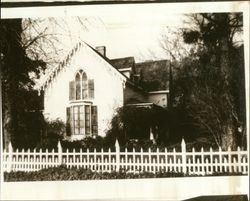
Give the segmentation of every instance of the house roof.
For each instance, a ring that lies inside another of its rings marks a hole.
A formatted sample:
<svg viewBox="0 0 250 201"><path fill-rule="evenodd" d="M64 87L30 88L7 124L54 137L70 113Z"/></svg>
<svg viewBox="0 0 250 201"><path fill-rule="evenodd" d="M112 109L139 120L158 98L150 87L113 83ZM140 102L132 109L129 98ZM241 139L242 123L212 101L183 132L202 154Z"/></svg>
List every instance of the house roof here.
<svg viewBox="0 0 250 201"><path fill-rule="evenodd" d="M120 69L127 68L132 67L130 68L134 67L135 61L134 57L126 57L122 58L112 59L109 61L112 63L115 68Z"/></svg>
<svg viewBox="0 0 250 201"><path fill-rule="evenodd" d="M168 60L160 60L156 61L147 61L139 63L135 63L135 74L140 75L141 79L141 83L143 88L148 91L154 91L165 90L169 88L169 71L170 61Z"/></svg>
<svg viewBox="0 0 250 201"><path fill-rule="evenodd" d="M70 63L71 59L82 47L86 46L90 49L97 54L108 63L109 63L112 68L125 80L129 79L116 68L113 65L109 60L109 59L100 54L100 53L88 44L85 42L78 42L71 50L62 62L50 72L49 73L45 78L43 82L37 85L36 88L39 92L40 94L40 91L46 89L51 83L57 75L66 65Z"/></svg>
<svg viewBox="0 0 250 201"><path fill-rule="evenodd" d="M170 61L168 60L160 60L156 61L148 61L137 63L135 65L135 69L136 73L139 73L144 70L152 70L156 68L163 68L167 66L165 65L168 65Z"/></svg>

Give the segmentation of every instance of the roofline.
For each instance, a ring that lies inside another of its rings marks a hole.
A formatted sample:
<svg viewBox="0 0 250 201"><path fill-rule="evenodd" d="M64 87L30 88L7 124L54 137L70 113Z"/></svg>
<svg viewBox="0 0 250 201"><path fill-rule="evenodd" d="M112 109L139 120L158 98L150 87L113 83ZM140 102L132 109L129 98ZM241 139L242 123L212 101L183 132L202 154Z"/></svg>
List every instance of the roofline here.
<svg viewBox="0 0 250 201"><path fill-rule="evenodd" d="M117 70L124 72L122 71L128 71L133 69L130 67L128 68L121 68Z"/></svg>
<svg viewBox="0 0 250 201"><path fill-rule="evenodd" d="M150 91L147 93L152 94L160 94L169 93L169 90L160 90L158 91Z"/></svg>
<svg viewBox="0 0 250 201"><path fill-rule="evenodd" d="M123 57L110 59L111 61L124 59L133 58L134 60L134 56L126 56L128 57Z"/></svg>
<svg viewBox="0 0 250 201"><path fill-rule="evenodd" d="M130 80L129 79L126 81L126 85L127 84L131 86L140 91L146 95L148 94L146 90L145 90L139 86L135 85L135 83L134 83Z"/></svg>
<svg viewBox="0 0 250 201"><path fill-rule="evenodd" d="M135 63L136 65L139 64L149 63L156 62L161 62L165 61L166 62L170 62L170 60L166 59L162 59L164 60L150 60L146 61L148 60L141 62Z"/></svg>
<svg viewBox="0 0 250 201"><path fill-rule="evenodd" d="M155 103L150 102L146 102L144 103L135 103L125 104L128 105L153 105Z"/></svg>
<svg viewBox="0 0 250 201"><path fill-rule="evenodd" d="M110 65L112 66L114 70L115 70L122 76L125 81L127 81L129 78L123 74L116 68L113 66L109 59L100 54L97 50L90 45L84 41L81 41L84 43L90 48L97 54L102 58Z"/></svg>
<svg viewBox="0 0 250 201"><path fill-rule="evenodd" d="M124 105L124 107L129 106L134 106L145 107L149 107L153 108L154 107L160 109L166 110L168 108L165 108L156 104L151 102L146 102L148 103L133 103Z"/></svg>
<svg viewBox="0 0 250 201"><path fill-rule="evenodd" d="M70 52L74 49L76 49L76 51L79 51L80 47L81 49L83 45L85 45L91 49L97 54L101 57L119 74L123 80L123 81L127 82L127 81L129 78L123 74L111 64L109 60L102 55L96 50L94 48L84 41L81 41L81 40L68 52ZM48 85L49 85L51 80L54 75L57 76L58 72L58 68L60 71L60 65L63 69L64 67L61 63L55 67L50 73L50 74L45 80L43 83L36 87L39 92L46 89Z"/></svg>

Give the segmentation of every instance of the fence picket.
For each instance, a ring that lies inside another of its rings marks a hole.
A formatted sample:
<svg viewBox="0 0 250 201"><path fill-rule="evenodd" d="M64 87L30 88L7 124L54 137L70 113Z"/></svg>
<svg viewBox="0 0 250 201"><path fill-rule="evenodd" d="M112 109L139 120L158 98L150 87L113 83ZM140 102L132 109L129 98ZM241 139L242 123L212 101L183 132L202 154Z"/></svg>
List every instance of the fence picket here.
<svg viewBox="0 0 250 201"><path fill-rule="evenodd" d="M238 168L238 172L239 172L243 171L241 169L241 153L240 155L241 150L239 146L237 148L237 156L238 166L237 170Z"/></svg>
<svg viewBox="0 0 250 201"><path fill-rule="evenodd" d="M108 167L110 173L111 171L111 165L112 167L111 158L111 150L109 147L108 154L108 165L109 163Z"/></svg>
<svg viewBox="0 0 250 201"><path fill-rule="evenodd" d="M102 149L98 152L95 148L92 153L88 148L85 153L81 148L79 152L74 149L70 153L68 148L63 152L60 142L58 144L58 152L53 149L50 153L47 148L44 153L42 149L30 151L29 148L25 153L24 149L20 150L13 150L11 144L9 145L8 150L4 150L2 154L3 162L3 171L36 171L45 168L58 166L64 164L68 167L78 167L88 168L93 171L102 172L106 171L107 172L123 170L136 173L146 171L155 173L163 170L166 172L172 171L192 174L203 174L201 175L212 174L215 172L236 172L246 174L248 173L247 152L237 147L237 151L233 151L229 148L222 151L221 146L217 152L211 148L207 152L202 148L197 153L193 147L191 152L186 152L186 145L184 140L182 140L181 151L177 153L174 147L172 152L168 152L167 147L161 152L158 147L155 152L149 148L145 153L142 148L137 152L134 147L131 152L128 152L127 147L123 153L120 149L118 142L116 142L115 151L111 151L110 147L106 152Z"/></svg>
<svg viewBox="0 0 250 201"><path fill-rule="evenodd" d="M243 173L246 174L247 172L247 158L245 156L243 159Z"/></svg>
<svg viewBox="0 0 250 201"><path fill-rule="evenodd" d="M219 162L218 160L219 164L219 168L220 167L219 171L222 172L223 171L222 167L223 169L223 163L222 159L223 161L222 156L222 149L223 148L219 147Z"/></svg>
<svg viewBox="0 0 250 201"><path fill-rule="evenodd" d="M210 158L209 163L210 167L209 165L210 169L209 173L212 174L213 172L213 166L214 168L213 163L214 165L213 158L213 150L211 146L210 148L209 152L210 150L210 156L209 154Z"/></svg>
<svg viewBox="0 0 250 201"><path fill-rule="evenodd" d="M177 162L176 158L177 160L176 155L176 150L174 147L173 152L173 165L174 169L173 169L176 173L177 171L177 164L178 166Z"/></svg>
<svg viewBox="0 0 250 201"><path fill-rule="evenodd" d="M205 168L204 155L204 149L202 146L201 151L201 174L204 175L205 175Z"/></svg>
<svg viewBox="0 0 250 201"><path fill-rule="evenodd" d="M228 170L231 174L232 171L231 162L232 159L231 158L231 149L232 148L228 147L228 155L227 153L228 157Z"/></svg>

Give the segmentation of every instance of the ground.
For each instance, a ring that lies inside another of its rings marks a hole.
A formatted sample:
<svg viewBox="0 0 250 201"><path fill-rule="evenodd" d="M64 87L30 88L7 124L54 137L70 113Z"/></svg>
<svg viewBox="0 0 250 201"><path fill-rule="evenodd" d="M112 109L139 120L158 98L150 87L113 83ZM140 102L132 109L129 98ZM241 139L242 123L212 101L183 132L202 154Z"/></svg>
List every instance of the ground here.
<svg viewBox="0 0 250 201"><path fill-rule="evenodd" d="M183 201L248 201L247 195L225 195L221 196L221 195L219 196L200 196L198 197L185 200Z"/></svg>

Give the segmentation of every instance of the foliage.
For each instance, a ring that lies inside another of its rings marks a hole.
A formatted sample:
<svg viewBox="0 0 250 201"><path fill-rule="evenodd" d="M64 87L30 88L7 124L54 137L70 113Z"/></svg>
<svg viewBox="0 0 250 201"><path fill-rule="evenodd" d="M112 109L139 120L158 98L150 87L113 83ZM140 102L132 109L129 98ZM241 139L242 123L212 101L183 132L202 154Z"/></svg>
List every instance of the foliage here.
<svg viewBox="0 0 250 201"><path fill-rule="evenodd" d="M19 181L56 181L79 180L94 180L117 179L133 179L156 178L163 178L176 177L193 176L191 177L197 176L201 176L203 175L191 174L186 174L174 172L168 172L160 171L155 173L145 172L130 173L123 170L121 170L118 172L113 171L111 172L98 172L92 171L88 169L80 168L72 167L74 168L68 168L62 165L62 166L44 169L34 172L24 172L20 171L16 172L9 172L11 173L4 172L4 181L8 182ZM241 175L243 173L216 173L216 172L209 176Z"/></svg>
<svg viewBox="0 0 250 201"><path fill-rule="evenodd" d="M64 122L62 120L58 119L50 121L51 120L46 119L43 124L43 133L41 137L41 140L37 148L46 148L50 149L55 148L57 147L58 141L60 141L63 139L66 127Z"/></svg>
<svg viewBox="0 0 250 201"><path fill-rule="evenodd" d="M70 141L64 140L61 141L61 146L62 144L63 149L67 149L71 150L75 149L76 150L81 149L85 152L88 148L91 152L95 149L100 151L102 149L107 152L110 148L113 152L115 149L115 139L110 140L109 136L102 137L98 136L96 138L88 137L81 140ZM150 147L152 151L157 150L155 149L160 148L160 150L162 150L166 147L162 144L154 144L152 140L146 139L142 139L140 140L127 140L123 145L119 145L120 149L124 150L126 147L128 151L132 151L134 148L137 152L141 150L141 148L144 150L148 150ZM56 148L56 144L55 146L52 148Z"/></svg>
<svg viewBox="0 0 250 201"><path fill-rule="evenodd" d="M63 149L71 149L69 150L76 149L80 149L80 148L84 150L85 152L87 149L91 150L95 149L99 150L102 148L104 148L106 150L110 148L114 148L114 144L116 143L112 142L110 143L109 139L106 137L97 136L96 138L91 137L87 137L82 140L69 141L65 140L64 140L61 142Z"/></svg>
<svg viewBox="0 0 250 201"><path fill-rule="evenodd" d="M22 42L21 35L23 31L21 19L15 19L9 20L5 19L1 21L1 35L0 39L1 47L1 73L3 105L3 121L4 145L5 147L11 138L13 147L18 148L29 146L35 146L40 136L39 124L43 121L40 105L40 100L36 91L32 90L34 83L32 79L30 78L29 73L37 74L39 70L44 69L46 65L42 60L33 60L28 57ZM28 144L29 140L33 143ZM29 124L33 122L33 126ZM37 136L33 135L37 133Z"/></svg>
<svg viewBox="0 0 250 201"><path fill-rule="evenodd" d="M44 123L41 110L43 109L41 106L43 97L38 95L37 91L33 90L35 82L45 70L48 72L63 59L62 58L68 50L68 49L64 47L59 39L64 39L68 33L69 29L65 29L61 25L67 26L66 20L62 19L63 23L60 24L58 19L52 18L40 19L1 19L0 30L1 34L0 38L1 58L1 74L3 106L3 135L4 147L7 147L10 140L15 148L24 148L28 146L33 147L38 143L41 137L42 127ZM75 18L76 21L80 24L79 29L85 28L84 25L85 19ZM56 30L61 30L61 32L56 33ZM64 31L62 35L62 30Z"/></svg>
<svg viewBox="0 0 250 201"><path fill-rule="evenodd" d="M244 137L244 132L238 132L238 128L245 128L245 112L244 71L243 46L239 46L239 41L237 41L242 31L242 13L204 13L202 14L195 14L190 16L191 22L194 26L191 28L183 31L183 37L185 42L194 45L195 49L187 58L183 58L181 63L175 67L173 86L174 84L173 95L174 95L175 107L179 108L188 115L188 124L200 135L196 137L205 136L212 136L215 143L225 149L230 145L233 149L237 145L241 145Z"/></svg>
<svg viewBox="0 0 250 201"><path fill-rule="evenodd" d="M135 139L144 140L150 138L150 129L154 133L154 137L158 143L166 141L167 137L167 117L168 119L167 112L168 111L156 106L148 107L143 107L125 106L120 108L114 116L111 123L111 128L107 131L107 136L112 139L118 139L120 146L124 146L129 139Z"/></svg>
<svg viewBox="0 0 250 201"><path fill-rule="evenodd" d="M169 172L162 172L152 173L146 172L130 173L122 170L118 172L113 171L109 173L110 172L95 172L88 169L80 168L79 169L75 167L71 168L67 168L66 166L60 166L58 167L50 168L41 170L36 172L20 172L22 171L16 172L4 173L4 180L7 181L44 181L67 180L92 180L115 179L128 179L147 178L151 178L174 177L178 177L185 176L181 173Z"/></svg>

